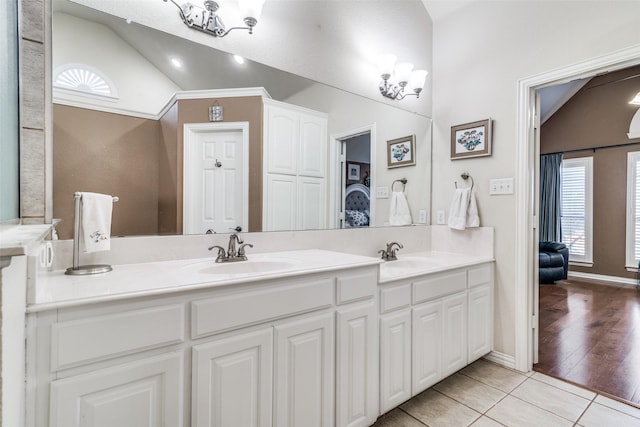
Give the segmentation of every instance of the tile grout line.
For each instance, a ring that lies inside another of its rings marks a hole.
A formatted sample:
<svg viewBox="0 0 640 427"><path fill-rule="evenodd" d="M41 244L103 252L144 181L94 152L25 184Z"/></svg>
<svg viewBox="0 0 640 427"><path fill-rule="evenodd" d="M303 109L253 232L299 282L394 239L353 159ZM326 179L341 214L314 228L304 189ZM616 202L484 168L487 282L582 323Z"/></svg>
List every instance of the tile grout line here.
<svg viewBox="0 0 640 427"><path fill-rule="evenodd" d="M577 426L579 426L579 423L588 410L592 405L592 404L596 403L595 401L597 398L599 394L596 393L594 397L589 402L589 403L577 419L574 423L574 427Z"/></svg>
<svg viewBox="0 0 640 427"><path fill-rule="evenodd" d="M423 422L419 419L414 416L410 413L405 410L400 406L396 407L401 411L403 412L410 417L414 419L422 425L429 427L428 425ZM412 398L412 399L416 397L417 395Z"/></svg>

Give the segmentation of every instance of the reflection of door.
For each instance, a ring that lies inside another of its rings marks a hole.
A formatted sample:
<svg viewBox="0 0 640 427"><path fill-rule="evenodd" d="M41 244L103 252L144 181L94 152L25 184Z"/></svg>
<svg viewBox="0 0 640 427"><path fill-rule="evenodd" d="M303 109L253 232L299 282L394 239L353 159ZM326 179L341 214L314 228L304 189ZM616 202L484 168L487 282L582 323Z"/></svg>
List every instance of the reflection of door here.
<svg viewBox="0 0 640 427"><path fill-rule="evenodd" d="M200 234L208 231L217 232L227 232L238 227L247 230L248 215L247 202L248 183L246 161L248 127L247 123L230 123L226 124L197 124L185 125L184 138L184 234Z"/></svg>
<svg viewBox="0 0 640 427"><path fill-rule="evenodd" d="M338 176L340 180L339 184L338 217L336 224L339 228L360 227L368 227L373 225L373 201L370 189L373 182L374 172L372 133L372 129L368 128L364 130L356 130L351 134L340 137L338 141L339 147Z"/></svg>

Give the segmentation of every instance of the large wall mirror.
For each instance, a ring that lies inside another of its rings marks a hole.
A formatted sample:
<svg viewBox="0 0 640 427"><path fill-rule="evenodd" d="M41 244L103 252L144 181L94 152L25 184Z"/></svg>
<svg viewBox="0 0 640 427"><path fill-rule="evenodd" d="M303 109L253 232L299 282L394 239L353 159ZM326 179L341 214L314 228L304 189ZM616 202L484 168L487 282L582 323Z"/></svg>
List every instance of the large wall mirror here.
<svg viewBox="0 0 640 427"><path fill-rule="evenodd" d="M121 199L114 208L112 234L118 236L185 233L183 214L187 197L184 193L184 126L210 124L209 106L222 106L222 123L246 123L248 152L245 160L248 192L241 198L247 218L242 231L262 231L271 229L265 214L280 215L279 210L265 204L264 192L269 178L264 166L265 110L271 101L318 114L326 118L326 149L325 178L322 184L324 206L312 210L322 212L321 221L307 225L300 220L293 229L350 227L360 225L338 215L349 187L367 192L370 200L367 226L388 226L391 192L404 190L415 224L421 220L420 210L429 213L431 186L431 119L425 115L408 111L388 102L378 101L251 61L239 64L226 52L67 0L53 0L52 60L53 96L53 216L62 220L58 227L59 236L64 239L72 237L74 191L90 191L116 195ZM415 135L415 166L388 167L388 141ZM396 7L415 7L415 2L396 2ZM397 182L403 178L408 179L405 186ZM226 189L227 198L237 194ZM228 226L214 232L228 232ZM304 196L294 202L304 204Z"/></svg>

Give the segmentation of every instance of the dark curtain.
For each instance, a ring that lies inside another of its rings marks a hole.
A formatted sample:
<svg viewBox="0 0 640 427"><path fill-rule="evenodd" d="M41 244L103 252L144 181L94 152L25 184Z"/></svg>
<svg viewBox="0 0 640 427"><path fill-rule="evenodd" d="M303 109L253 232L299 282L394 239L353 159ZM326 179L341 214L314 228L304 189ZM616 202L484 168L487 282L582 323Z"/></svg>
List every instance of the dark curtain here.
<svg viewBox="0 0 640 427"><path fill-rule="evenodd" d="M540 208L539 237L540 242L559 242L561 239L561 165L563 157L562 153L542 155L540 159L540 199L539 204Z"/></svg>

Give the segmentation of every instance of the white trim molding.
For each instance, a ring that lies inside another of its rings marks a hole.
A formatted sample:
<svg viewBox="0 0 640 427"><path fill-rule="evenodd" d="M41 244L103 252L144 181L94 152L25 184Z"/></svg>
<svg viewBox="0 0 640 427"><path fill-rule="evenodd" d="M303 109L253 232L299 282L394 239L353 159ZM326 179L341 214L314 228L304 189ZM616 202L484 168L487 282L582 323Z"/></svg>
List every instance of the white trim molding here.
<svg viewBox="0 0 640 427"><path fill-rule="evenodd" d="M513 356L503 353L495 351L491 351L488 355L484 356L484 360L485 359L489 361L511 369L515 369L515 359Z"/></svg>
<svg viewBox="0 0 640 427"><path fill-rule="evenodd" d="M539 172L535 170L535 158L539 152L535 140L534 127L536 108L536 90L555 84L565 83L575 79L591 77L598 74L625 68L640 64L640 44L558 69L518 80L518 96L515 187L516 207L515 254L515 304L514 308L515 324L515 369L525 372L531 371L533 364L534 339L533 328L534 280L534 257L536 250L534 246L536 229L535 212L533 185Z"/></svg>
<svg viewBox="0 0 640 427"><path fill-rule="evenodd" d="M573 271L569 271L568 276L571 277L609 282L610 283L601 283L604 285L610 285L614 283L619 286L628 287L635 287L637 284L636 279L613 276L604 275L589 273Z"/></svg>

